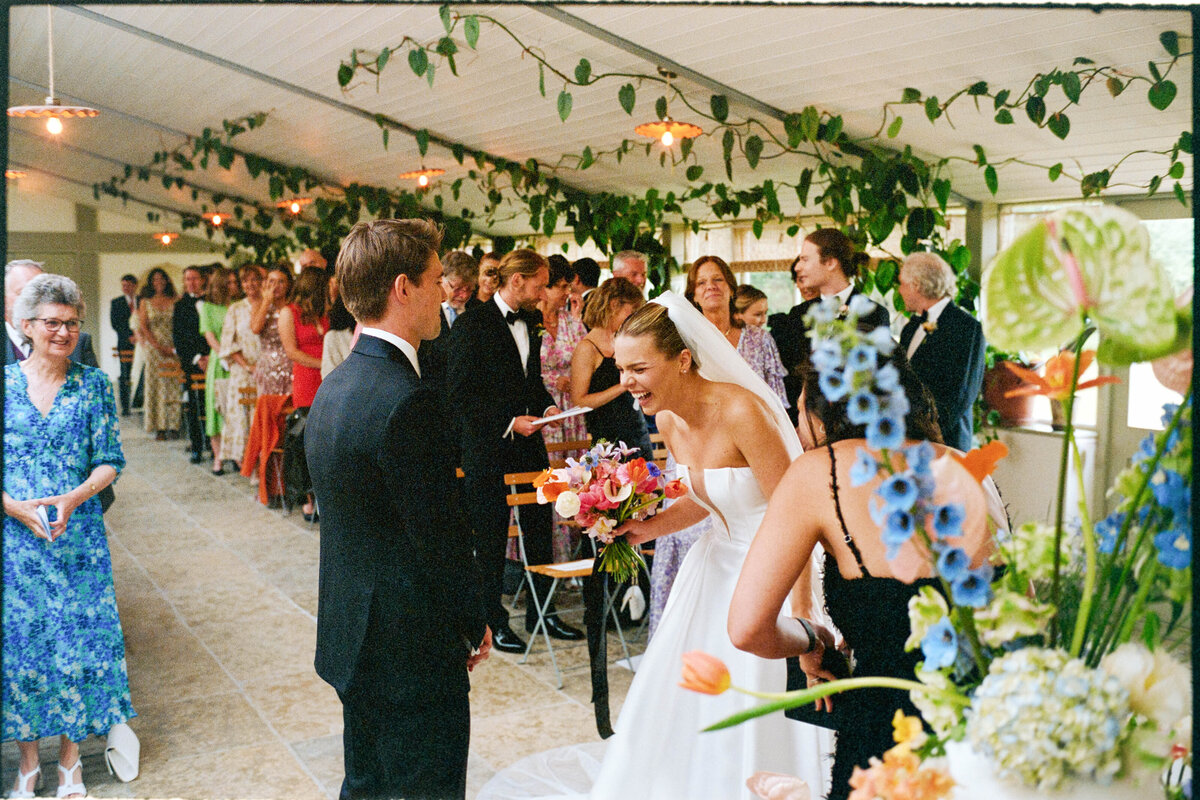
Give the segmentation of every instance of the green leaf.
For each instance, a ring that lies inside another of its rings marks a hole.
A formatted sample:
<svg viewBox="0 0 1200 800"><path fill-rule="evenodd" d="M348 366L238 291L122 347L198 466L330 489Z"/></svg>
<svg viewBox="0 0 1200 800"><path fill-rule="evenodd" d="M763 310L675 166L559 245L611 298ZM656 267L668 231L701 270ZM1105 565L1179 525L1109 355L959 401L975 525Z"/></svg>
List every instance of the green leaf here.
<svg viewBox="0 0 1200 800"><path fill-rule="evenodd" d="M636 92L635 88L631 83L627 83L620 88L618 94L619 103L623 110L629 115L631 115L635 105L636 99Z"/></svg>
<svg viewBox="0 0 1200 800"><path fill-rule="evenodd" d="M479 18L474 15L470 15L464 18L464 33L465 41L471 49L476 49L480 31Z"/></svg>
<svg viewBox="0 0 1200 800"><path fill-rule="evenodd" d="M1156 63L1151 60L1148 64L1148 68L1153 78L1156 83L1162 81L1162 76Z"/></svg>
<svg viewBox="0 0 1200 800"><path fill-rule="evenodd" d="M350 65L343 63L338 67L337 78L339 86L344 88L349 84L353 77L354 71Z"/></svg>
<svg viewBox="0 0 1200 800"><path fill-rule="evenodd" d="M942 110L936 96L931 96L925 99L924 107L926 115L930 122L934 122L942 114Z"/></svg>
<svg viewBox="0 0 1200 800"><path fill-rule="evenodd" d="M1165 110L1173 101L1177 93L1177 88L1175 84L1168 80L1163 80L1156 83L1149 89L1148 96L1149 101L1153 107L1159 110Z"/></svg>
<svg viewBox="0 0 1200 800"><path fill-rule="evenodd" d="M428 85L432 88L434 83L435 71L435 66L433 63L429 63L425 71L425 75Z"/></svg>
<svg viewBox="0 0 1200 800"><path fill-rule="evenodd" d="M451 32L453 24L451 16L451 11L449 5L443 5L439 7L439 14L446 33L448 34Z"/></svg>
<svg viewBox="0 0 1200 800"><path fill-rule="evenodd" d="M988 163L984 150L981 145L975 144L973 147L976 157L977 163L982 166Z"/></svg>
<svg viewBox="0 0 1200 800"><path fill-rule="evenodd" d="M542 97L546 97L545 80L545 74L544 65L540 62L538 63L539 77L539 92Z"/></svg>
<svg viewBox="0 0 1200 800"><path fill-rule="evenodd" d="M565 122L569 116L571 112L573 100L571 94L564 90L560 92L557 101L557 110L561 120Z"/></svg>
<svg viewBox="0 0 1200 800"><path fill-rule="evenodd" d="M549 204L543 213L542 226L542 232L547 236L551 236L555 230L557 222L557 213L553 204Z"/></svg>
<svg viewBox="0 0 1200 800"><path fill-rule="evenodd" d="M1061 176L1063 169L1063 164L1060 162L1049 168L1048 175L1050 181L1053 182L1057 180Z"/></svg>
<svg viewBox="0 0 1200 800"><path fill-rule="evenodd" d="M927 239L933 231L935 220L933 212L929 209L922 207L917 207L910 211L906 224L906 231L911 238L920 240Z"/></svg>
<svg viewBox="0 0 1200 800"><path fill-rule="evenodd" d="M985 168L984 173L985 182L989 191L993 195L995 195L998 189L998 180L995 168L991 165L987 165Z"/></svg>
<svg viewBox="0 0 1200 800"><path fill-rule="evenodd" d="M284 188L283 180L281 176L274 174L270 176L269 183L269 193L272 200L277 199L282 196Z"/></svg>
<svg viewBox="0 0 1200 800"><path fill-rule="evenodd" d="M1004 89L997 93L994 98L994 109L998 110L1006 103L1008 98L1010 95L1010 90Z"/></svg>
<svg viewBox="0 0 1200 800"><path fill-rule="evenodd" d="M732 181L732 159L731 157L735 139L733 131L727 128L724 133L722 139L723 156L727 177Z"/></svg>
<svg viewBox="0 0 1200 800"><path fill-rule="evenodd" d="M898 116L897 116L889 126L886 133L888 138L895 138L900 131L903 124L903 118Z"/></svg>
<svg viewBox="0 0 1200 800"><path fill-rule="evenodd" d="M438 54L449 57L457 53L458 49L456 44L453 39L448 36L440 38L435 49Z"/></svg>
<svg viewBox="0 0 1200 800"><path fill-rule="evenodd" d="M826 141L835 142L840 134L843 126L843 120L840 115L832 117L826 124L823 137Z"/></svg>
<svg viewBox="0 0 1200 800"><path fill-rule="evenodd" d="M680 141L680 149L681 159L686 160L692 151L695 139L686 139L686 138Z"/></svg>
<svg viewBox="0 0 1200 800"><path fill-rule="evenodd" d="M819 129L820 116L819 112L815 107L810 105L804 108L801 113L801 129L804 139L811 141L816 141L818 135Z"/></svg>
<svg viewBox="0 0 1200 800"><path fill-rule="evenodd" d="M666 96L659 96L655 103L655 114L657 119L661 120L667 118L667 111L668 105Z"/></svg>
<svg viewBox="0 0 1200 800"><path fill-rule="evenodd" d="M786 115L783 121L785 130L788 140L788 145L791 149L797 147L803 139L802 116L794 112Z"/></svg>
<svg viewBox="0 0 1200 800"><path fill-rule="evenodd" d="M810 168L805 168L801 173L800 179L796 188L797 197L802 207L807 206L809 193L813 176L813 170Z"/></svg>
<svg viewBox="0 0 1200 800"><path fill-rule="evenodd" d="M762 139L756 135L751 135L745 141L744 149L747 161L751 169L755 169L759 162L764 144Z"/></svg>
<svg viewBox="0 0 1200 800"><path fill-rule="evenodd" d="M922 97L921 93L917 88L908 87L903 90L900 102L905 104L910 103L915 103L920 102Z"/></svg>
<svg viewBox="0 0 1200 800"><path fill-rule="evenodd" d="M875 271L875 284L880 293L885 293L895 286L899 271L897 263L893 260L889 259L881 262Z"/></svg>
<svg viewBox="0 0 1200 800"><path fill-rule="evenodd" d="M576 81L580 84L585 85L588 83L591 75L591 65L587 58L581 58L574 71Z"/></svg>
<svg viewBox="0 0 1200 800"><path fill-rule="evenodd" d="M1084 197L1099 193L1103 190L1107 188L1111 175L1110 170L1102 170L1084 176L1081 181L1081 192Z"/></svg>
<svg viewBox="0 0 1200 800"><path fill-rule="evenodd" d="M752 233L756 239L761 239L763 231L763 220L755 218L752 223Z"/></svg>
<svg viewBox="0 0 1200 800"><path fill-rule="evenodd" d="M932 184L932 190L937 201L940 209L945 210L948 203L951 187L950 181L945 179L935 179Z"/></svg>
<svg viewBox="0 0 1200 800"><path fill-rule="evenodd" d="M460 143L456 142L451 145L451 151L454 158L460 165L463 164L465 153L465 146Z"/></svg>
<svg viewBox="0 0 1200 800"><path fill-rule="evenodd" d="M408 54L408 62L413 72L419 77L424 74L428 65L428 56L426 50L421 47L413 47Z"/></svg>
<svg viewBox="0 0 1200 800"><path fill-rule="evenodd" d="M580 171L586 169L596 162L590 146L585 146L580 159L579 167Z"/></svg>
<svg viewBox="0 0 1200 800"><path fill-rule="evenodd" d="M1184 176L1185 168L1183 163L1177 161L1172 164L1168 173L1168 177L1175 179L1179 179Z"/></svg>
<svg viewBox="0 0 1200 800"><path fill-rule="evenodd" d="M1027 115L1031 121L1038 125L1041 124L1044 118L1046 108L1043 98L1038 95L1034 95L1028 98L1025 108Z"/></svg>
<svg viewBox="0 0 1200 800"><path fill-rule="evenodd" d="M786 229L785 233L787 237L793 237L797 235L800 229L799 225L793 224Z"/></svg>
<svg viewBox="0 0 1200 800"><path fill-rule="evenodd" d="M1069 72L1064 75L1062 86L1064 93L1072 103L1078 103L1081 95L1082 88L1079 74L1075 72Z"/></svg>
<svg viewBox="0 0 1200 800"><path fill-rule="evenodd" d="M1117 77L1110 77L1106 82L1106 87L1113 98L1117 97L1125 88L1124 84Z"/></svg>
<svg viewBox="0 0 1200 800"><path fill-rule="evenodd" d="M967 88L966 93L970 96L978 96L987 94L988 90L988 85L986 81L978 81Z"/></svg>
<svg viewBox="0 0 1200 800"><path fill-rule="evenodd" d="M1157 176L1152 177L1148 186L1147 196L1152 196L1156 193L1160 186L1162 181L1162 176L1155 175Z"/></svg>
<svg viewBox="0 0 1200 800"><path fill-rule="evenodd" d="M1192 137L1192 133L1189 131L1183 131L1179 139L1177 145L1182 151L1188 154L1193 154Z"/></svg>
<svg viewBox="0 0 1200 800"><path fill-rule="evenodd" d="M1168 54L1174 57L1179 57L1179 34L1174 31L1164 31L1159 38L1160 42Z"/></svg>
<svg viewBox="0 0 1200 800"><path fill-rule="evenodd" d="M1077 57L1072 62L1073 66L1084 65L1090 65L1095 63L1092 59L1084 57Z"/></svg>
<svg viewBox="0 0 1200 800"><path fill-rule="evenodd" d="M1047 126L1054 135L1061 139L1065 139L1069 132L1070 128L1070 123L1068 117L1061 112L1056 112L1051 115L1047 121Z"/></svg>
<svg viewBox="0 0 1200 800"><path fill-rule="evenodd" d="M686 171L686 179L690 182L698 180L703 173L704 169L701 165L693 164L688 167Z"/></svg>
<svg viewBox="0 0 1200 800"><path fill-rule="evenodd" d="M385 46L378 55L376 59L376 66L377 70L382 71L386 66L390 58L391 52L389 48Z"/></svg>
<svg viewBox="0 0 1200 800"><path fill-rule="evenodd" d="M421 129L415 132L415 137L418 147L420 155L422 156L426 155L429 142L429 133L427 129Z"/></svg>
<svg viewBox="0 0 1200 800"><path fill-rule="evenodd" d="M1014 123L1014 118L1010 111L1005 108L1001 108L995 115L994 120L999 124L1005 125Z"/></svg>
<svg viewBox="0 0 1200 800"><path fill-rule="evenodd" d="M1173 188L1173 192L1180 203L1186 207L1188 205L1186 195L1180 183L1175 181Z"/></svg>
<svg viewBox="0 0 1200 800"><path fill-rule="evenodd" d="M723 95L712 95L710 98L710 106L713 117L720 122L724 122L728 116L729 110L727 97Z"/></svg>

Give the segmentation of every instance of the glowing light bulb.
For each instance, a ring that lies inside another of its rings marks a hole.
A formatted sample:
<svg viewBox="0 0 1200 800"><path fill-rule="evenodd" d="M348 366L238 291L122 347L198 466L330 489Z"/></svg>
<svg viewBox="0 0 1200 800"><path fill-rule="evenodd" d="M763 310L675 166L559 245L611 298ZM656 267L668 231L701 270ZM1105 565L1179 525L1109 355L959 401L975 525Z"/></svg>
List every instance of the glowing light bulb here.
<svg viewBox="0 0 1200 800"><path fill-rule="evenodd" d="M219 227L224 221L220 214L213 214L211 221L212 225Z"/></svg>
<svg viewBox="0 0 1200 800"><path fill-rule="evenodd" d="M429 183L429 179L427 175L421 175L418 179L419 186L423 187L427 187Z"/></svg>
<svg viewBox="0 0 1200 800"><path fill-rule="evenodd" d="M165 233L160 236L163 245L169 245L171 242L171 236Z"/></svg>
<svg viewBox="0 0 1200 800"><path fill-rule="evenodd" d="M663 132L661 139L662 144L667 147L671 147L674 141L674 137L672 133L668 130Z"/></svg>
<svg viewBox="0 0 1200 800"><path fill-rule="evenodd" d="M46 120L46 130L52 135L57 135L61 133L63 129L62 121L58 117L52 116Z"/></svg>
<svg viewBox="0 0 1200 800"><path fill-rule="evenodd" d="M291 213L296 214L300 213L301 207L298 202L292 202L290 206Z"/></svg>

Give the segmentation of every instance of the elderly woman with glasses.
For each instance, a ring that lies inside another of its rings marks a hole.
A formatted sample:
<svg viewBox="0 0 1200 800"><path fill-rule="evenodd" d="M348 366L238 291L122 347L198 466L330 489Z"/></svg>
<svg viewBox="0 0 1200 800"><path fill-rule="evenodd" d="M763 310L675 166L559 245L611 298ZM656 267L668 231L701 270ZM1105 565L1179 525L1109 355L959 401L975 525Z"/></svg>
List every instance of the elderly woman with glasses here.
<svg viewBox="0 0 1200 800"><path fill-rule="evenodd" d="M60 735L57 797L85 796L78 743L91 734L101 735L134 715L127 678L123 637L115 598L111 563L98 493L113 482L125 463L120 444L117 412L110 382L102 371L70 361L79 334L83 304L77 284L62 276L45 274L30 280L16 301L12 321L32 346L29 358L5 368L4 412L2 685L3 741L17 740L20 757L18 778L10 797L33 797L41 778L37 742L45 736Z"/></svg>

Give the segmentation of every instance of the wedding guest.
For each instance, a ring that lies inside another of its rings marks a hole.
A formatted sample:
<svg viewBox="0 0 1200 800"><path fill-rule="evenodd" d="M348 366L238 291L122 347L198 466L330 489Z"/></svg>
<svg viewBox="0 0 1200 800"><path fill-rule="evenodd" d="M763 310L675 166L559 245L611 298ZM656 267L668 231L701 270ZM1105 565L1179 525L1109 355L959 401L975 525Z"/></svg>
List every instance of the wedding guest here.
<svg viewBox="0 0 1200 800"><path fill-rule="evenodd" d="M561 264L550 261L548 285L538 307L542 314L541 361L543 381L557 408L567 410L577 405L572 401L570 374L572 355L587 332L581 321L566 311L573 274L569 265L564 269ZM587 439L588 431L584 417L577 416L564 420L557 426L543 426L543 436L546 444ZM573 556L578 539L578 529L558 522L554 527L553 542L554 561L558 562L567 561ZM560 457L577 457L579 452L560 453Z"/></svg>
<svg viewBox="0 0 1200 800"><path fill-rule="evenodd" d="M98 493L112 483L125 463L120 444L117 412L109 380L101 370L76 364L69 357L76 346L84 305L77 285L61 275L42 275L29 280L16 301L12 318L31 347L28 358L6 367L4 415L3 664L3 741L16 740L19 757L17 781L11 797L33 797L40 777L38 739L59 735L57 797L85 797L78 742L90 735L105 735L111 727L134 716L126 671L124 641L114 592L111 561ZM50 522L44 526L36 511L45 508Z"/></svg>
<svg viewBox="0 0 1200 800"><path fill-rule="evenodd" d="M297 258L296 263L301 272L305 269L310 267L323 270L327 269L327 261L320 251L314 248L308 248L301 252Z"/></svg>
<svg viewBox="0 0 1200 800"><path fill-rule="evenodd" d="M480 257L478 265L478 284L477 291L474 297L477 304L483 304L491 300L499 285L499 268L501 257L495 253L489 253Z"/></svg>
<svg viewBox="0 0 1200 800"><path fill-rule="evenodd" d="M339 292L330 309L328 317L329 330L324 337L321 361L322 361L321 372L322 382L330 372L345 360L352 348L356 321L347 309Z"/></svg>
<svg viewBox="0 0 1200 800"><path fill-rule="evenodd" d="M253 411L253 403L243 403L245 399L253 400L255 393L254 370L259 357L260 339L250 328L253 310L261 303L264 270L258 264L247 264L238 271L241 287L245 296L230 305L220 337L219 357L227 364L229 372L227 397L221 443L224 459L234 459L239 470L243 459Z"/></svg>
<svg viewBox="0 0 1200 800"><path fill-rule="evenodd" d="M205 299L199 306L199 330L204 336L210 348L210 357L207 364L204 394L205 412L205 431L211 446L213 457L212 473L218 476L224 474L222 460L232 460L222 449L222 441L226 404L223 396L226 391L229 374L220 357L220 340L229 305L241 297L240 285L235 271L219 266L211 272Z"/></svg>
<svg viewBox="0 0 1200 800"><path fill-rule="evenodd" d="M442 381L445 375L446 355L450 329L460 314L472 305L479 276L477 264L473 256L463 251L448 252L442 260L443 270L441 285L446 297L442 304L442 318L439 336L432 340L421 342L418 351L419 360L423 377Z"/></svg>
<svg viewBox="0 0 1200 800"><path fill-rule="evenodd" d="M734 296L734 313L733 317L736 323L741 323L742 327L749 326L765 329L768 316L768 297L763 291L750 284L742 284L737 287Z"/></svg>
<svg viewBox="0 0 1200 800"><path fill-rule="evenodd" d="M293 287L293 275L289 262L283 261L268 269L261 300L254 311L251 321L251 331L259 336L260 353L254 372L258 403L271 402L267 398L291 395L293 386L292 364L283 345L279 324L279 315L286 306ZM260 480L259 498L270 508L282 507L283 486L282 475L282 456L271 446L260 456L267 461ZM252 461L247 457L242 466L243 476L251 469ZM269 437L262 437L265 445Z"/></svg>
<svg viewBox="0 0 1200 800"><path fill-rule="evenodd" d="M647 280L647 259L645 255L633 250L620 251L611 258L611 273L613 277L622 277L633 283L639 290L644 292Z"/></svg>
<svg viewBox="0 0 1200 800"><path fill-rule="evenodd" d="M130 414L132 358L134 348L132 337L131 321L136 310L137 278L131 274L124 274L121 279L121 295L112 299L110 303L110 325L116 334L119 365L118 392L122 417Z"/></svg>
<svg viewBox="0 0 1200 800"><path fill-rule="evenodd" d="M642 412L635 405L633 397L623 384L614 357L613 342L616 332L628 317L645 303L644 297L636 285L624 278L611 278L603 283L592 295L585 310L584 324L590 329L575 350L571 360L570 390L577 404L593 408L585 416L588 432L594 441L624 442L626 446L640 449L642 458L653 460L653 449Z"/></svg>
<svg viewBox="0 0 1200 800"><path fill-rule="evenodd" d="M771 329L778 346L783 365L788 371L785 384L790 413L795 418L797 399L809 366L811 347L804 324L804 316L819 297L837 296L845 309L851 297L860 293L853 283L859 272L870 260L868 254L856 252L852 241L842 231L823 227L806 236L793 268L793 273L802 294L816 292L815 296L793 307L785 317L777 317ZM860 317L859 325L865 329L889 325L890 318L886 309L875 303L871 313Z"/></svg>
<svg viewBox="0 0 1200 800"><path fill-rule="evenodd" d="M586 299L593 290L598 287L601 269L598 263L590 257L583 257L573 262L572 267L574 277L571 283L572 301L570 308L571 313L582 319L583 310L586 304Z"/></svg>
<svg viewBox="0 0 1200 800"><path fill-rule="evenodd" d="M886 546L870 508L882 476L857 485L850 475L859 451L867 448L865 426L849 422L846 399L831 404L822 394L815 371L809 371L802 393L801 438L809 449L793 462L781 481L751 547L734 593L729 618L729 633L736 647L764 658L799 658L809 685L834 677L820 668L824 648L833 645L832 635L820 629L817 641L810 639L803 622L780 614L781 606L819 543L825 550L824 595L829 614L854 654L854 677L885 676L912 680L921 650L906 652L905 643L910 631L908 603L923 586L941 591L941 583L926 562L913 583L898 580L886 555ZM843 800L848 796L851 772L894 745L891 721L898 708L910 716L920 716L903 690L871 689L841 693L830 699L837 712L838 731L831 798ZM909 446L928 441L936 458L945 455L932 398L909 366L900 347L882 363L890 363L898 372L911 408L905 420ZM985 500L974 479L955 463L946 466L961 473L963 484L979 491L980 524L957 542L976 569L992 554L993 542L982 520Z"/></svg>
<svg viewBox="0 0 1200 800"><path fill-rule="evenodd" d="M982 388L986 346L980 321L953 302L957 287L953 269L935 253L923 252L909 255L904 261L900 270L898 290L911 316L900 334L900 342L914 370L933 396L946 444L964 451L971 449L973 434L973 406Z"/></svg>
<svg viewBox="0 0 1200 800"><path fill-rule="evenodd" d="M179 362L172 346L173 319L176 302L176 290L166 272L157 267L150 271L137 309L138 327L138 341L145 349L145 365L143 383L144 401L143 405L144 427L147 432L156 432L156 440L165 440L169 431L177 431L180 423L179 386L175 378L163 376L164 372L178 366Z"/></svg>
<svg viewBox="0 0 1200 800"><path fill-rule="evenodd" d="M337 692L343 707L344 777L340 797L460 799L465 797L470 721L468 673L489 656L491 640L484 618L469 532L458 515L446 512L459 506L452 449L444 442L446 409L436 389L425 382L417 362L417 345L438 335L442 291L437 253L442 231L425 220L379 220L355 224L336 259L341 296L364 326L353 351L318 389L309 418L308 458L324 518L321 531L316 670Z"/></svg>
<svg viewBox="0 0 1200 800"><path fill-rule="evenodd" d="M208 366L210 347L209 343L200 331L199 306L203 300L206 289L205 270L198 266L189 266L183 271L184 295L175 303L172 321L172 341L175 352L183 369L183 389L188 399L184 413L189 436L191 452L190 463L197 464L202 463L205 447L205 430L201 423L200 412L204 399L201 390L193 387L204 379Z"/></svg>
<svg viewBox="0 0 1200 800"><path fill-rule="evenodd" d="M16 300L22 290L29 281L43 273L43 264L25 259L18 259L7 263L5 269L5 322L10 346L6 350L6 364L17 363L28 356L30 347L12 321L12 310ZM90 335L81 331L78 337L78 342L71 356L72 360L86 366L99 366L94 353Z"/></svg>
<svg viewBox="0 0 1200 800"><path fill-rule="evenodd" d="M321 359L324 335L329 329L327 313L329 275L325 270L309 267L301 272L292 291L289 304L279 312L279 330L284 349L293 365L292 388L292 400L295 411L305 415L321 382ZM304 493L307 497L301 509L306 521L315 521L315 513L311 492L310 480L304 458L297 458L296 463L297 494ZM289 469L287 453L285 451L285 469ZM302 442L297 442L297 447L303 447ZM290 472L286 480L291 480Z"/></svg>
<svg viewBox="0 0 1200 800"><path fill-rule="evenodd" d="M499 265L499 287L490 301L467 310L451 329L447 353L447 395L456 411L455 425L461 446L465 501L475 534L475 548L483 584L483 601L496 648L506 652L525 652L525 642L511 629L502 596L509 513L503 479L504 473L545 469L549 465L538 419L560 413L542 380L536 329L541 322L537 307L550 277L546 258L528 249L507 253ZM529 563L544 564L552 560L552 512L549 504L522 507L521 522ZM564 639L582 639L582 632L561 622L550 607L546 622L549 635ZM533 602L526 602L526 629L532 632L538 619ZM538 576L534 583L536 596L546 598L550 583Z"/></svg>

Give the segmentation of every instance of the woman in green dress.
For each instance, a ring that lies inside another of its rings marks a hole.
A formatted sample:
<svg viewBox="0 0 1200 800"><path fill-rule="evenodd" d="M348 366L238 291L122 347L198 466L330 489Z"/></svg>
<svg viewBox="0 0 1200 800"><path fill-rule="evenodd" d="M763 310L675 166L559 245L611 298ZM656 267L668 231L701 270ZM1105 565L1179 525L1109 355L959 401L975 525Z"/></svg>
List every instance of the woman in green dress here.
<svg viewBox="0 0 1200 800"><path fill-rule="evenodd" d="M229 305L241 297L240 286L236 272L218 266L210 276L206 298L199 306L199 322L200 330L212 348L206 372L205 393L206 432L210 440L213 453L213 475L223 475L223 460L235 458L222 452L221 442L224 404L223 397L230 373L219 357L221 334Z"/></svg>

